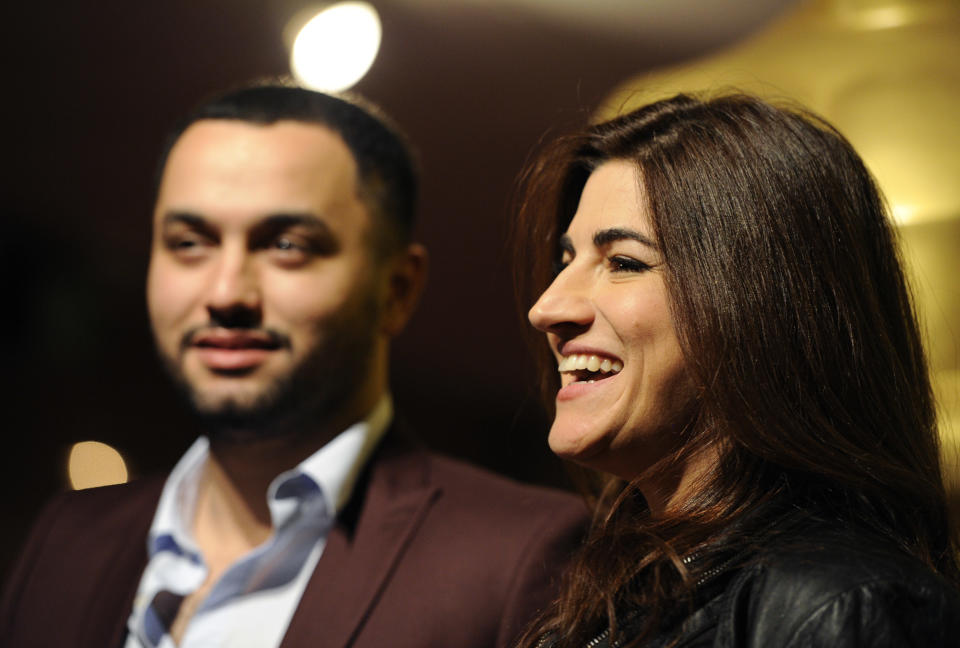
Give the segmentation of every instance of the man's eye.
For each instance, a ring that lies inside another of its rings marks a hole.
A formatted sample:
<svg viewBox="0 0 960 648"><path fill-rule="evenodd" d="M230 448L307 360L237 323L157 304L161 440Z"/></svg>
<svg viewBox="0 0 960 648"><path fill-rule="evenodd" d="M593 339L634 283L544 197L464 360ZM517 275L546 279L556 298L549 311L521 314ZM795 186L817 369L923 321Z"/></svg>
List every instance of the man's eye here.
<svg viewBox="0 0 960 648"><path fill-rule="evenodd" d="M274 261L282 265L300 265L309 261L314 256L314 251L309 243L290 236L278 236L270 241L266 247L266 251Z"/></svg>
<svg viewBox="0 0 960 648"><path fill-rule="evenodd" d="M298 245L288 238L284 237L280 237L274 241L274 248L281 250L293 250L300 249Z"/></svg>
<svg viewBox="0 0 960 648"><path fill-rule="evenodd" d="M651 269L651 265L630 257L617 255L609 258L609 265L612 272L643 272Z"/></svg>
<svg viewBox="0 0 960 648"><path fill-rule="evenodd" d="M203 255L210 246L211 242L205 237L198 235L176 235L166 237L164 241L165 245L172 253L181 258L189 260Z"/></svg>

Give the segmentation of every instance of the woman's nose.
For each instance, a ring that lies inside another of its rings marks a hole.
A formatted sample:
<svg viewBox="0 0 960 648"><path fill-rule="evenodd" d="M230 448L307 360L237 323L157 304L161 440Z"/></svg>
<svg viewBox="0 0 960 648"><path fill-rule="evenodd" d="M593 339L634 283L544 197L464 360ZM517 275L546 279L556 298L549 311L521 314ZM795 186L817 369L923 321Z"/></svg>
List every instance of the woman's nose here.
<svg viewBox="0 0 960 648"><path fill-rule="evenodd" d="M574 285L571 275L567 274L569 267L556 277L528 312L528 319L535 328L544 332L561 333L566 330L587 328L592 323L594 316L592 303L584 288Z"/></svg>

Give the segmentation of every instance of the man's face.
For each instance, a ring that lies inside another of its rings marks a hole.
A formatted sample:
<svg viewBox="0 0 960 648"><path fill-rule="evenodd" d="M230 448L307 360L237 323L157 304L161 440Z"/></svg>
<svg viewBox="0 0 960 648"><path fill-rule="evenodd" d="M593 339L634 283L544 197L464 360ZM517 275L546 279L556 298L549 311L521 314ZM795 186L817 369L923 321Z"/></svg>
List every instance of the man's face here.
<svg viewBox="0 0 960 648"><path fill-rule="evenodd" d="M205 120L190 125L172 148L161 181L154 216L153 246L147 286L148 304L153 331L163 360L200 414L231 426L267 419L299 412L351 418L362 416L384 388L386 338L378 331L383 289L380 266L372 256L371 215L359 198L356 162L339 136L323 126L289 121L264 126L233 120Z"/></svg>

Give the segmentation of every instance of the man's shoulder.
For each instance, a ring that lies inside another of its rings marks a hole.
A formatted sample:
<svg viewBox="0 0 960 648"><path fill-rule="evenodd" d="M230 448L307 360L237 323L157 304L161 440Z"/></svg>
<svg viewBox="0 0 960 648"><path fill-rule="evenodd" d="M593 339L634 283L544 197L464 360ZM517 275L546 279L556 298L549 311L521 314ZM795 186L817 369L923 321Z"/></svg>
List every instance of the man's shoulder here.
<svg viewBox="0 0 960 648"><path fill-rule="evenodd" d="M52 516L56 518L56 526L67 527L80 525L85 528L96 527L101 533L105 527L123 527L130 523L141 522L146 518L151 520L165 482L165 476L151 476L121 484L60 493L50 500L39 518Z"/></svg>
<svg viewBox="0 0 960 648"><path fill-rule="evenodd" d="M392 566L378 597L377 612L366 621L359 645L394 645L396 636L404 636L403 645L513 645L522 628L555 596L563 569L584 535L589 517L586 504L578 497L562 491L524 484L417 446L402 446L389 438L371 467L371 472L352 544L343 543L342 552L353 552L358 566L392 554ZM330 546L341 547L335 536Z"/></svg>
<svg viewBox="0 0 960 648"><path fill-rule="evenodd" d="M522 483L479 467L434 452L401 439L388 438L374 462L368 496L378 504L370 509L381 515L395 507L402 510L411 502L419 502L425 512L419 537L438 539L453 552L468 546L473 552L478 541L486 552L508 558L533 542L565 542L568 552L582 537L589 521L588 507L582 498L565 491Z"/></svg>
<svg viewBox="0 0 960 648"><path fill-rule="evenodd" d="M524 483L466 462L436 453L428 453L431 475L434 482L452 494L465 494L471 497L511 502L520 507L532 504L542 505L546 504L564 507L574 505L586 511L586 505L580 497L570 492L553 488Z"/></svg>
<svg viewBox="0 0 960 648"><path fill-rule="evenodd" d="M374 471L379 481L389 483L398 490L419 489L433 490L437 495L437 505L443 508L454 508L465 514L480 514L484 516L513 517L537 517L544 514L564 512L581 519L588 515L588 508L583 498L563 490L523 483L481 467L433 451L423 446L405 430L398 434L388 434L379 453L374 458Z"/></svg>
<svg viewBox="0 0 960 648"><path fill-rule="evenodd" d="M75 633L87 629L99 637L104 633L110 636L122 626L123 614L116 610L128 610L133 592L146 560L146 538L164 480L158 477L138 480L128 484L61 493L52 498L40 514L7 581L0 605L0 643L7 645L84 645L105 645L76 639ZM50 614L55 614L57 625L48 624Z"/></svg>
<svg viewBox="0 0 960 648"><path fill-rule="evenodd" d="M78 560L79 564L73 567L80 569L92 562L94 556L104 555L107 560L113 546L132 543L145 547L146 537L164 481L164 477L149 477L124 484L59 493L51 498L36 518L25 544L25 552L39 556L60 555L65 561Z"/></svg>
<svg viewBox="0 0 960 648"><path fill-rule="evenodd" d="M167 478L167 474L156 474L133 479L125 483L61 492L57 497L72 505L104 506L111 507L146 498L158 498Z"/></svg>
<svg viewBox="0 0 960 648"><path fill-rule="evenodd" d="M518 560L527 552L544 555L561 546L568 557L584 536L589 522L589 511L584 499L565 491L522 483L475 466L441 455L429 454L430 485L435 494L431 514L425 524L450 552L488 553L490 562Z"/></svg>

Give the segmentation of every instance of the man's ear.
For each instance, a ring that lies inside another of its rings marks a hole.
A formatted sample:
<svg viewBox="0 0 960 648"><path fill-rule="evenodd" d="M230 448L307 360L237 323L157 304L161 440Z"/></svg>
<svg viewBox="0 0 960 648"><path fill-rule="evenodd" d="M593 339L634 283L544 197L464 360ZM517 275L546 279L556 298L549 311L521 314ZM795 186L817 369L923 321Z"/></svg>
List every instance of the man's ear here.
<svg viewBox="0 0 960 648"><path fill-rule="evenodd" d="M396 254L387 263L384 289L385 293L380 329L386 336L393 337L400 333L416 308L427 278L428 256L426 248L422 244L412 243Z"/></svg>

